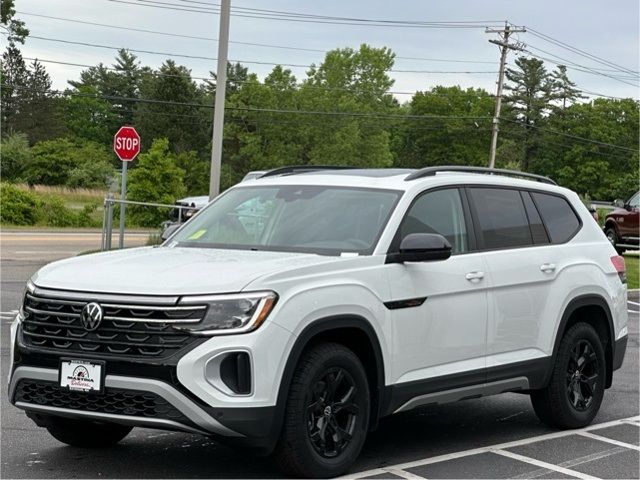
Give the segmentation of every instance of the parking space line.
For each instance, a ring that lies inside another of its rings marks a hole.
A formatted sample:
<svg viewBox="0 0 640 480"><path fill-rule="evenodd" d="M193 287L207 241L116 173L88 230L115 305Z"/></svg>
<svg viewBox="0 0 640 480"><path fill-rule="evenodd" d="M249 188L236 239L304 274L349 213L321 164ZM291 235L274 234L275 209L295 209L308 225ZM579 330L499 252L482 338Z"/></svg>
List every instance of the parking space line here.
<svg viewBox="0 0 640 480"><path fill-rule="evenodd" d="M384 473L388 473L391 474L410 480L424 480L424 477L419 476L407 471L401 469L393 468L389 467L391 468L386 468L382 469Z"/></svg>
<svg viewBox="0 0 640 480"><path fill-rule="evenodd" d="M355 472L340 478L360 478L387 473L390 473L388 469L406 470L410 468L456 459L472 455L500 450L526 445L546 440L561 438L596 429L632 422L636 422L640 421L640 415L596 424L590 425L581 429L567 430L556 432L504 443L462 451L454 452L429 458L425 458L418 460L360 472Z"/></svg>
<svg viewBox="0 0 640 480"><path fill-rule="evenodd" d="M631 304L636 306L640 306L640 303L628 300L626 301Z"/></svg>
<svg viewBox="0 0 640 480"><path fill-rule="evenodd" d="M557 465L535 459L501 449L497 449L493 450L489 450L493 453L536 466L542 468L578 478L585 479L597 479L597 478L581 472L576 471Z"/></svg>
<svg viewBox="0 0 640 480"><path fill-rule="evenodd" d="M584 436L584 437L599 441L608 443L629 449L640 451L640 446L638 446L613 439L595 434L590 432L579 432L578 435Z"/></svg>

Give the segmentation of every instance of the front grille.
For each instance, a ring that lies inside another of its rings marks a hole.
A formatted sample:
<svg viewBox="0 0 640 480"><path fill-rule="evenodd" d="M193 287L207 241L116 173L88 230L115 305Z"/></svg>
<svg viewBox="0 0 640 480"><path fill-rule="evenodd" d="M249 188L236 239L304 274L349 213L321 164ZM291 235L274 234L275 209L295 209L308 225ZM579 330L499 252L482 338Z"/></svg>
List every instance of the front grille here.
<svg viewBox="0 0 640 480"><path fill-rule="evenodd" d="M183 307L168 305L137 304L130 302L117 302L117 298L99 302L104 312L103 320L95 330L89 332L82 323L81 312L90 299L80 301L78 293L65 298L47 296L46 292L36 289L35 293L27 293L24 302L23 334L26 345L49 350L130 357L168 357L198 339L180 330L173 329L173 325L180 323L193 323L202 319L206 306L195 306Z"/></svg>
<svg viewBox="0 0 640 480"><path fill-rule="evenodd" d="M107 414L171 420L183 424L189 425L193 423L171 404L155 393L140 391L111 388L106 388L104 394L67 391L59 387L56 383L23 379L17 383L14 402L22 402L28 404Z"/></svg>

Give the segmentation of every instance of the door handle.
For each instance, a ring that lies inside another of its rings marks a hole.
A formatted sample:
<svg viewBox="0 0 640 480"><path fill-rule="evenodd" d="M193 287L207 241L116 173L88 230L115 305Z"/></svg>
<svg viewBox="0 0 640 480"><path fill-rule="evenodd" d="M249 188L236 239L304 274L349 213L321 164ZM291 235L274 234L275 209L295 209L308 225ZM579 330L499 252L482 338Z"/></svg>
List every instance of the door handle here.
<svg viewBox="0 0 640 480"><path fill-rule="evenodd" d="M484 272L478 271L475 271L467 273L465 277L468 281L476 283L483 279L484 277Z"/></svg>
<svg viewBox="0 0 640 480"><path fill-rule="evenodd" d="M552 263L545 263L540 266L540 270L545 273L550 273L556 270L556 265Z"/></svg>

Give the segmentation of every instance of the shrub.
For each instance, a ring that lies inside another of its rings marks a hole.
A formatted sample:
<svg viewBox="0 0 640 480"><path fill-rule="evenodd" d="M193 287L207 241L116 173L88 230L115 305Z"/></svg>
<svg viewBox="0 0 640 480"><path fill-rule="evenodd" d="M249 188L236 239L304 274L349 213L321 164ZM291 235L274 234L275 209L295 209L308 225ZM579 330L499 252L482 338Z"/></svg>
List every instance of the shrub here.
<svg viewBox="0 0 640 480"><path fill-rule="evenodd" d="M33 158L24 172L24 178L30 184L59 185L67 185L73 187L92 188L109 186L111 178L115 175L115 170L110 164L110 154L102 145L86 140L72 140L64 138L58 138L40 142L32 147Z"/></svg>
<svg viewBox="0 0 640 480"><path fill-rule="evenodd" d="M20 189L13 185L4 183L0 185L0 222L4 224L21 225L33 225L38 222L40 215L40 201L34 194Z"/></svg>
<svg viewBox="0 0 640 480"><path fill-rule="evenodd" d="M2 158L0 162L0 177L5 181L16 181L20 179L25 169L32 160L32 153L29 146L26 134L14 134L4 137L0 143L0 150Z"/></svg>
<svg viewBox="0 0 640 480"><path fill-rule="evenodd" d="M169 151L169 144L167 139L155 139L150 149L143 154L139 155L136 168L131 170L128 183L128 199L149 202L172 204L185 193L183 182L184 176L184 171L176 165L175 155ZM137 225L148 227L159 227L162 221L167 219L168 212L164 209L140 206L132 206L127 209L127 218Z"/></svg>

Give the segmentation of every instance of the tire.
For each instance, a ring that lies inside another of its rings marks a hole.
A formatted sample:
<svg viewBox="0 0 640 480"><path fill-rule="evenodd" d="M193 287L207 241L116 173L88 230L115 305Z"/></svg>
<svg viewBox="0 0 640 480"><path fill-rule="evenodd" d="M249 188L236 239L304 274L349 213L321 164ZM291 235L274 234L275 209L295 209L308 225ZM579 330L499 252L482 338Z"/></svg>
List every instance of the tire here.
<svg viewBox="0 0 640 480"><path fill-rule="evenodd" d="M71 446L85 448L102 448L111 446L116 444L127 436L131 431L133 427L112 423L100 423L83 420L79 420L60 417L51 417L47 419L46 428L51 435L59 441Z"/></svg>
<svg viewBox="0 0 640 480"><path fill-rule="evenodd" d="M618 245L620 242L621 244L620 239L614 227L611 226L606 229L605 233L608 239L614 247L616 249L617 253L621 255L626 250L623 248L619 248Z"/></svg>
<svg viewBox="0 0 640 480"><path fill-rule="evenodd" d="M322 343L304 353L296 368L287 399L283 428L273 456L279 468L285 473L297 478L324 478L344 474L358 457L367 435L370 411L369 387L365 371L358 357L349 349L337 343Z"/></svg>
<svg viewBox="0 0 640 480"><path fill-rule="evenodd" d="M531 392L531 400L535 413L541 421L551 426L566 429L580 428L589 425L597 413L603 400L606 377L606 368L604 350L600 339L594 328L589 324L580 322L572 326L564 335L558 349L550 381L546 388Z"/></svg>

